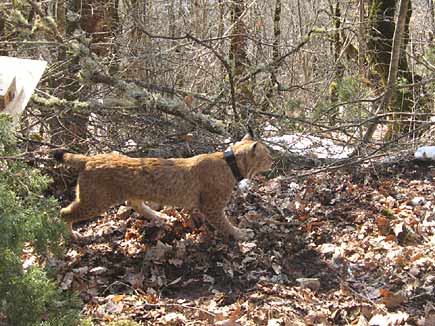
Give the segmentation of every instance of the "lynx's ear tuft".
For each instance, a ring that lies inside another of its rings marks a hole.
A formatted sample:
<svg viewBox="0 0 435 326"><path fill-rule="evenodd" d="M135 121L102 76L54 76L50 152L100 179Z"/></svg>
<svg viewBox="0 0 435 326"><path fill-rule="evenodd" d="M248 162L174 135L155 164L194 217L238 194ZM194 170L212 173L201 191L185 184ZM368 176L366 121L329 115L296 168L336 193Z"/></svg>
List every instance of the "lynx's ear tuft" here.
<svg viewBox="0 0 435 326"><path fill-rule="evenodd" d="M254 140L254 134L250 126L248 124L248 131L246 135L241 139L243 140Z"/></svg>
<svg viewBox="0 0 435 326"><path fill-rule="evenodd" d="M248 132L249 136L250 135L252 139L255 139L255 135L250 125L247 126Z"/></svg>

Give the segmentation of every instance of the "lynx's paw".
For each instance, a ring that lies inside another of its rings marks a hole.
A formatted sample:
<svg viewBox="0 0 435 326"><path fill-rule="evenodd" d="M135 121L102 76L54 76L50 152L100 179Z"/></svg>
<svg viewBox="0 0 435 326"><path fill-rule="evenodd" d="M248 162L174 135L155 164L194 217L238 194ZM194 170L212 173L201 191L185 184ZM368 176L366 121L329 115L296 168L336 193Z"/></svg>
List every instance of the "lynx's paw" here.
<svg viewBox="0 0 435 326"><path fill-rule="evenodd" d="M240 240L245 241L252 239L254 237L254 233L253 230L249 229L235 229L235 232L231 234L236 240Z"/></svg>
<svg viewBox="0 0 435 326"><path fill-rule="evenodd" d="M66 243L76 243L81 241L82 237L82 236L79 231L75 231L71 229L67 234L66 234L64 239Z"/></svg>
<svg viewBox="0 0 435 326"><path fill-rule="evenodd" d="M158 212L154 212L156 213L152 215L151 218L150 222L155 225L157 226L161 226L167 223L171 220L169 216L164 213Z"/></svg>

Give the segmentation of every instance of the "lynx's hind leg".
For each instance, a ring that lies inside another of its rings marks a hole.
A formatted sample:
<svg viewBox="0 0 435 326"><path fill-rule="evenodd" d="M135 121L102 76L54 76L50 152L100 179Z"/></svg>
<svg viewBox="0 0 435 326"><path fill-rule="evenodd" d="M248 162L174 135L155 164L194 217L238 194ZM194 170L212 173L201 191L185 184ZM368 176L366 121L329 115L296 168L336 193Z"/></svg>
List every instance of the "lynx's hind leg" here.
<svg viewBox="0 0 435 326"><path fill-rule="evenodd" d="M67 207L62 209L60 213L62 217L68 225L69 228L72 232L72 224L77 222L84 221L102 214L112 205L109 203L105 204L100 202L98 206L94 203L87 201L82 201L76 200Z"/></svg>
<svg viewBox="0 0 435 326"><path fill-rule="evenodd" d="M102 214L113 205L117 203L113 201L115 200L106 194L102 194L99 196L95 193L84 193L79 191L80 188L84 188L77 186L76 199L70 205L65 208L61 209L60 214L65 221L68 225L69 229L72 231L72 224L77 222L84 221ZM73 232L72 232L73 236L77 235Z"/></svg>
<svg viewBox="0 0 435 326"><path fill-rule="evenodd" d="M158 224L162 223L162 220L167 220L168 218L165 214L159 213L147 206L143 200L127 200L127 205L132 207L136 212L142 215L147 219L151 220L153 223L157 223Z"/></svg>

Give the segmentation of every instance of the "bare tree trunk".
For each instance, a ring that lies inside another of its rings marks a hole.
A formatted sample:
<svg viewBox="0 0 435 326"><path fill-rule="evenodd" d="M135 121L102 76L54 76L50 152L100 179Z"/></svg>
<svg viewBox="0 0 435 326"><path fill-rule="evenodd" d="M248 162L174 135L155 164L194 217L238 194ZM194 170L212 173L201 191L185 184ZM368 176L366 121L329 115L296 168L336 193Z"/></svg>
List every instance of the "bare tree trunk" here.
<svg viewBox="0 0 435 326"><path fill-rule="evenodd" d="M278 63L280 56L281 29L281 9L282 5L281 0L276 0L275 5L273 20L273 34L274 36L272 50L272 56L273 62ZM272 71L270 73L270 77L269 82L265 91L265 98L261 105L261 110L266 111L270 104L273 97L274 91L275 89L278 90L277 85L278 87L278 81L275 73L277 67L271 67Z"/></svg>
<svg viewBox="0 0 435 326"><path fill-rule="evenodd" d="M243 20L243 16L245 9L244 0L237 0L232 2L232 22L233 28L231 32L231 36L230 51L229 55L233 70L233 75L235 84L236 96L236 103L238 104L239 112L234 111L234 118L236 123L240 118L245 119L247 118L246 110L247 106L253 102L253 96L249 87L249 80L241 82L239 81L241 77L247 73L249 65L249 61L247 53L247 31L246 26Z"/></svg>
<svg viewBox="0 0 435 326"><path fill-rule="evenodd" d="M397 17L397 21L395 29L392 44L392 48L389 67L388 72L387 85L386 83L385 93L379 106L375 113L376 114L380 112L385 111L389 106L392 100L395 88L399 67L400 56L402 48L402 40L405 34L405 27L408 15L408 10L409 0L400 0L399 7L399 13ZM371 139L373 135L376 130L378 122L374 121L368 128L363 138L363 143L368 143Z"/></svg>
<svg viewBox="0 0 435 326"><path fill-rule="evenodd" d="M369 18L369 40L367 44L369 61L371 76L375 85L377 84L382 88L386 89L392 49L392 42L395 29L395 25L394 18L396 11L397 0L372 0L372 5ZM406 54L406 49L409 38L409 24L412 13L412 5L411 0L409 0L406 14L404 18L404 26L403 37L399 60L399 76L408 83L412 83L412 74L410 73ZM392 99L393 103L388 109L393 109L400 112L410 112L415 105L412 100L412 93L407 89L399 89ZM393 121L388 125L388 131L384 138L391 139L395 133L401 134L409 129L411 125L405 121L398 121L403 115L398 114L397 116L390 116L387 118Z"/></svg>
<svg viewBox="0 0 435 326"><path fill-rule="evenodd" d="M86 139L87 129L88 114L78 114L71 111L60 114L64 107L56 107L59 114L57 117L48 121L50 128L51 140L55 145L74 147L79 151L85 152L88 149L83 140ZM77 92L81 86L75 76L78 72L79 68L79 58L70 58L65 48L61 48L58 53L58 61L71 61L67 67L61 79L53 79L49 81L57 91L55 95L72 101L77 99ZM77 28L80 28L80 21L69 21L66 19L67 9L77 13L82 9L80 0L70 1L67 8L68 1L63 0L58 3L56 15L57 15L58 31L64 36L69 36L73 35Z"/></svg>
<svg viewBox="0 0 435 326"><path fill-rule="evenodd" d="M388 71L390 64L393 37L395 28L394 18L395 14L397 0L373 0L371 5L369 19L369 39L367 44L368 48L368 55L372 71L376 74L372 77L379 79L381 85L385 87L387 83Z"/></svg>
<svg viewBox="0 0 435 326"><path fill-rule="evenodd" d="M200 6L200 0L193 0L191 3L192 23L192 30L193 30L195 35L199 37L200 37L200 33L199 35L200 29L200 11L201 13Z"/></svg>

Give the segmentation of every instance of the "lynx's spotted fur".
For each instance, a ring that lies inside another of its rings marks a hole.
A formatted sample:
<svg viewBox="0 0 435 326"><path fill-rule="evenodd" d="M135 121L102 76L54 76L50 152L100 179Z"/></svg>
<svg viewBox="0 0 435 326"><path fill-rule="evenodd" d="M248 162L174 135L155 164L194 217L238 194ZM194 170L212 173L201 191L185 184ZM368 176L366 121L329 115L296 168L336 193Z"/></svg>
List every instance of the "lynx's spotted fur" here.
<svg viewBox="0 0 435 326"><path fill-rule="evenodd" d="M223 210L229 200L236 181L235 177L225 160L222 152L198 155L190 158L164 159L156 158L131 158L123 155L113 154L103 154L92 156L78 155L58 151L53 155L58 161L75 168L79 170L79 175L75 201L61 211L61 215L67 222L71 228L73 223L91 218L101 214L114 205L129 201L138 212L148 216L157 214L145 205L144 201L149 201L165 205L190 209L197 208L204 214L208 222L218 230L237 239L245 239L249 237L247 231L238 228L231 224L225 216ZM248 135L231 147L238 167L242 176L247 179L252 178L255 174L269 170L272 164L272 158L266 146L260 142L254 140Z"/></svg>

